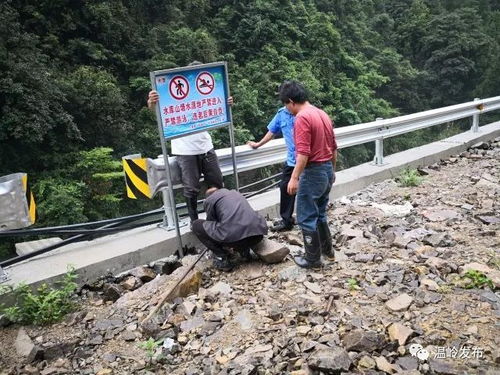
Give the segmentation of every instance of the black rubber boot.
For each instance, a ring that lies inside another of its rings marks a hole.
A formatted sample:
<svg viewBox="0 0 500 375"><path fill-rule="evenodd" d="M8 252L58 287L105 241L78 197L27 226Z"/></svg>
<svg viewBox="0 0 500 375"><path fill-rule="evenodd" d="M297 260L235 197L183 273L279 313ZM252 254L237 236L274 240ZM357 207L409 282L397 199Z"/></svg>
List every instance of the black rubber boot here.
<svg viewBox="0 0 500 375"><path fill-rule="evenodd" d="M197 202L197 197L186 197L186 202L188 213L191 223L196 220L198 219Z"/></svg>
<svg viewBox="0 0 500 375"><path fill-rule="evenodd" d="M291 230L293 228L293 224L284 223L286 222L284 220L280 220L280 221L276 223L271 226L270 230L274 232L279 232Z"/></svg>
<svg viewBox="0 0 500 375"><path fill-rule="evenodd" d="M229 272L235 267L235 263L231 259L231 257L227 250L214 244L210 249L213 254L213 264L215 268L221 271Z"/></svg>
<svg viewBox="0 0 500 375"><path fill-rule="evenodd" d="M332 243L332 238L330 230L327 222L318 222L317 229L319 236L320 241L321 253L327 257L332 260L334 259L335 255Z"/></svg>
<svg viewBox="0 0 500 375"><path fill-rule="evenodd" d="M303 268L318 268L322 266L321 259L321 254L320 241L318 231L311 232L302 230L304 242L305 253L305 257L299 256L294 258L295 263L299 266Z"/></svg>
<svg viewBox="0 0 500 375"><path fill-rule="evenodd" d="M235 266L232 262L228 256L219 256L215 255L214 258L213 263L215 268L221 271L228 272L232 270Z"/></svg>
<svg viewBox="0 0 500 375"><path fill-rule="evenodd" d="M251 248L245 248L240 251L241 256L244 260L249 262L254 261L259 259L259 257L255 254Z"/></svg>

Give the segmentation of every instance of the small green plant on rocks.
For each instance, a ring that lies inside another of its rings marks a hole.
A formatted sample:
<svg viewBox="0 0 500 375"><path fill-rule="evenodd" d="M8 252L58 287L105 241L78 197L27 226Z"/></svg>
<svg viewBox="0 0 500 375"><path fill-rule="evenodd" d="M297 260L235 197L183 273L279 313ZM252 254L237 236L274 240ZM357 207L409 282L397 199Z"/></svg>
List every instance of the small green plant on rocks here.
<svg viewBox="0 0 500 375"><path fill-rule="evenodd" d="M148 340L138 343L138 347L144 350L150 364L151 364L152 361L158 347L162 344L162 340L156 341L152 338L149 338Z"/></svg>
<svg viewBox="0 0 500 375"><path fill-rule="evenodd" d="M401 173L396 179L397 182L403 187L414 187L419 185L422 183L423 179L419 174L417 170L416 169L404 168Z"/></svg>
<svg viewBox="0 0 500 375"><path fill-rule="evenodd" d="M463 286L467 289L480 288L487 286L491 289L493 290L494 289L494 285L491 279L481 272L476 270L469 270L463 275L463 279L469 279L467 280L468 282Z"/></svg>
<svg viewBox="0 0 500 375"><path fill-rule="evenodd" d="M360 288L356 279L352 278L351 278L347 280L347 283L349 290L353 291L354 290L359 290Z"/></svg>
<svg viewBox="0 0 500 375"><path fill-rule="evenodd" d="M59 287L53 288L44 283L35 291L28 285L21 283L15 287L9 286L3 287L0 294L11 292L15 295L16 301L14 305L9 307L0 306L0 313L3 313L11 321L15 323L42 325L56 322L62 319L68 312L72 311L75 307L72 297L77 287L75 281L77 277L73 267L69 267L67 272L61 281L57 283Z"/></svg>

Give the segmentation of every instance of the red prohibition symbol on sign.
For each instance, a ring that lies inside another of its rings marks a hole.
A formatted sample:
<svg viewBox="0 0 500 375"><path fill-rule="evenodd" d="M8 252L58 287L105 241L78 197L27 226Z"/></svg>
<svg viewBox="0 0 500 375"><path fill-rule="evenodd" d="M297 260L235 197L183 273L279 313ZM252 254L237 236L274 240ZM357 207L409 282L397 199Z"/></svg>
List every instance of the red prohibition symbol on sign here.
<svg viewBox="0 0 500 375"><path fill-rule="evenodd" d="M196 79L196 87L199 93L203 95L209 95L213 90L215 86L215 81L213 75L208 72L203 72L199 73Z"/></svg>
<svg viewBox="0 0 500 375"><path fill-rule="evenodd" d="M187 97L189 93L189 84L186 78L182 76L179 76L181 75L173 77L170 81L169 86L169 90L172 97L177 100L181 100Z"/></svg>

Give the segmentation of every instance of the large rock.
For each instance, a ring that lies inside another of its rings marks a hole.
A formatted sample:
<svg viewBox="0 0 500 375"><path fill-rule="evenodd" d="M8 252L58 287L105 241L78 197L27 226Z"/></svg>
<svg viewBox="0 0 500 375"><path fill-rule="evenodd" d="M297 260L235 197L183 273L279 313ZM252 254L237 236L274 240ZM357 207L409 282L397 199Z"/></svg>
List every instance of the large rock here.
<svg viewBox="0 0 500 375"><path fill-rule="evenodd" d="M405 204L401 205L393 205L382 203L371 203L371 206L376 208L380 210L384 213L385 216L392 217L403 217L409 215L413 209L413 207L411 203L407 202Z"/></svg>
<svg viewBox="0 0 500 375"><path fill-rule="evenodd" d="M172 256L166 258L160 259L156 261L152 264L153 269L156 273L161 275L166 274L170 274L176 270L178 268L182 266L182 264L179 260L177 256L173 255L170 255Z"/></svg>
<svg viewBox="0 0 500 375"><path fill-rule="evenodd" d="M397 312L406 310L410 306L413 301L413 298L408 295L409 294L404 293L387 301L385 304L390 310Z"/></svg>
<svg viewBox="0 0 500 375"><path fill-rule="evenodd" d="M18 355L24 357L28 357L34 348L35 346L31 339L23 328L20 328L16 339L15 344L16 351Z"/></svg>
<svg viewBox="0 0 500 375"><path fill-rule="evenodd" d="M253 248L253 251L258 255L260 259L266 263L278 263L282 261L289 253L289 249L283 244L264 238L260 243Z"/></svg>
<svg viewBox="0 0 500 375"><path fill-rule="evenodd" d="M436 208L432 208L422 212L422 215L430 221L434 222L438 222L448 220L456 219L460 218L460 214L457 212L452 210L446 209Z"/></svg>
<svg viewBox="0 0 500 375"><path fill-rule="evenodd" d="M64 341L53 342L45 343L43 345L43 358L48 361L50 361L59 358L63 358L67 357L71 353L72 353L81 340L79 337L75 337L71 338L65 338Z"/></svg>
<svg viewBox="0 0 500 375"><path fill-rule="evenodd" d="M133 277L134 276L139 279L143 282L149 282L154 279L156 278L157 273L148 267L140 266L131 270L130 273Z"/></svg>
<svg viewBox="0 0 500 375"><path fill-rule="evenodd" d="M381 356L379 357L375 357L375 360L377 368L378 369L386 373L391 374L398 372L398 368L390 363L385 357Z"/></svg>
<svg viewBox="0 0 500 375"><path fill-rule="evenodd" d="M126 290L131 291L138 288L138 287L142 285L142 283L137 278L133 276L130 276L128 277L119 284Z"/></svg>
<svg viewBox="0 0 500 375"><path fill-rule="evenodd" d="M420 282L421 287L425 287L427 289L431 291L435 291L439 290L439 286L434 280L427 278L423 278Z"/></svg>
<svg viewBox="0 0 500 375"><path fill-rule="evenodd" d="M352 363L350 358L346 350L336 347L338 348L321 349L315 352L308 358L307 363L311 369L321 371L327 374L340 374L345 371L348 371Z"/></svg>
<svg viewBox="0 0 500 375"><path fill-rule="evenodd" d="M455 246L456 243L455 243L449 234L445 233L433 233L435 234L430 234L426 236L423 240L423 243L434 247L450 247Z"/></svg>
<svg viewBox="0 0 500 375"><path fill-rule="evenodd" d="M354 238L359 237L363 237L363 230L359 229L354 229L348 224L343 224L341 228L340 235L341 236L345 238L345 240L353 239Z"/></svg>
<svg viewBox="0 0 500 375"><path fill-rule="evenodd" d="M478 215L477 218L484 224L490 225L491 224L496 224L500 223L500 218L495 216L482 215Z"/></svg>
<svg viewBox="0 0 500 375"><path fill-rule="evenodd" d="M345 335L342 339L343 346L349 351L366 352L371 352L375 351L384 347L385 343L384 336L374 331L355 330Z"/></svg>
<svg viewBox="0 0 500 375"><path fill-rule="evenodd" d="M103 296L104 300L110 301L114 302L118 300L123 292L123 288L119 285L112 283L108 283L104 285L103 292Z"/></svg>
<svg viewBox="0 0 500 375"><path fill-rule="evenodd" d="M405 326L399 323L394 323L389 326L388 331L391 341L393 341L397 340L400 346L406 345L405 344L407 340L413 332L414 331L410 328Z"/></svg>
<svg viewBox="0 0 500 375"><path fill-rule="evenodd" d="M445 260L438 257L431 256L426 260L425 264L435 269L445 275L454 272L458 269L458 266L454 263L450 261Z"/></svg>

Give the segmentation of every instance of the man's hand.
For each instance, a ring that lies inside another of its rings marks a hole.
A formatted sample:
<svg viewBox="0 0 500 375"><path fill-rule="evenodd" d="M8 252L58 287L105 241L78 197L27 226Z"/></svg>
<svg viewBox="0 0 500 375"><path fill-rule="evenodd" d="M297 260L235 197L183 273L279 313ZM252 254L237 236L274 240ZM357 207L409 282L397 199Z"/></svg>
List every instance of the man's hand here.
<svg viewBox="0 0 500 375"><path fill-rule="evenodd" d="M297 192L299 183L299 179L295 178L292 177L289 182L287 187L287 191L288 195L295 195Z"/></svg>
<svg viewBox="0 0 500 375"><path fill-rule="evenodd" d="M249 146L254 149L256 149L261 146L260 145L258 142L251 141L248 141L247 144Z"/></svg>
<svg viewBox="0 0 500 375"><path fill-rule="evenodd" d="M228 96L227 103L230 107L231 106L233 105L234 101L232 96L230 96L229 98Z"/></svg>
<svg viewBox="0 0 500 375"><path fill-rule="evenodd" d="M152 110L154 109L159 100L159 95L157 91L153 90L149 92L147 103L148 108Z"/></svg>

